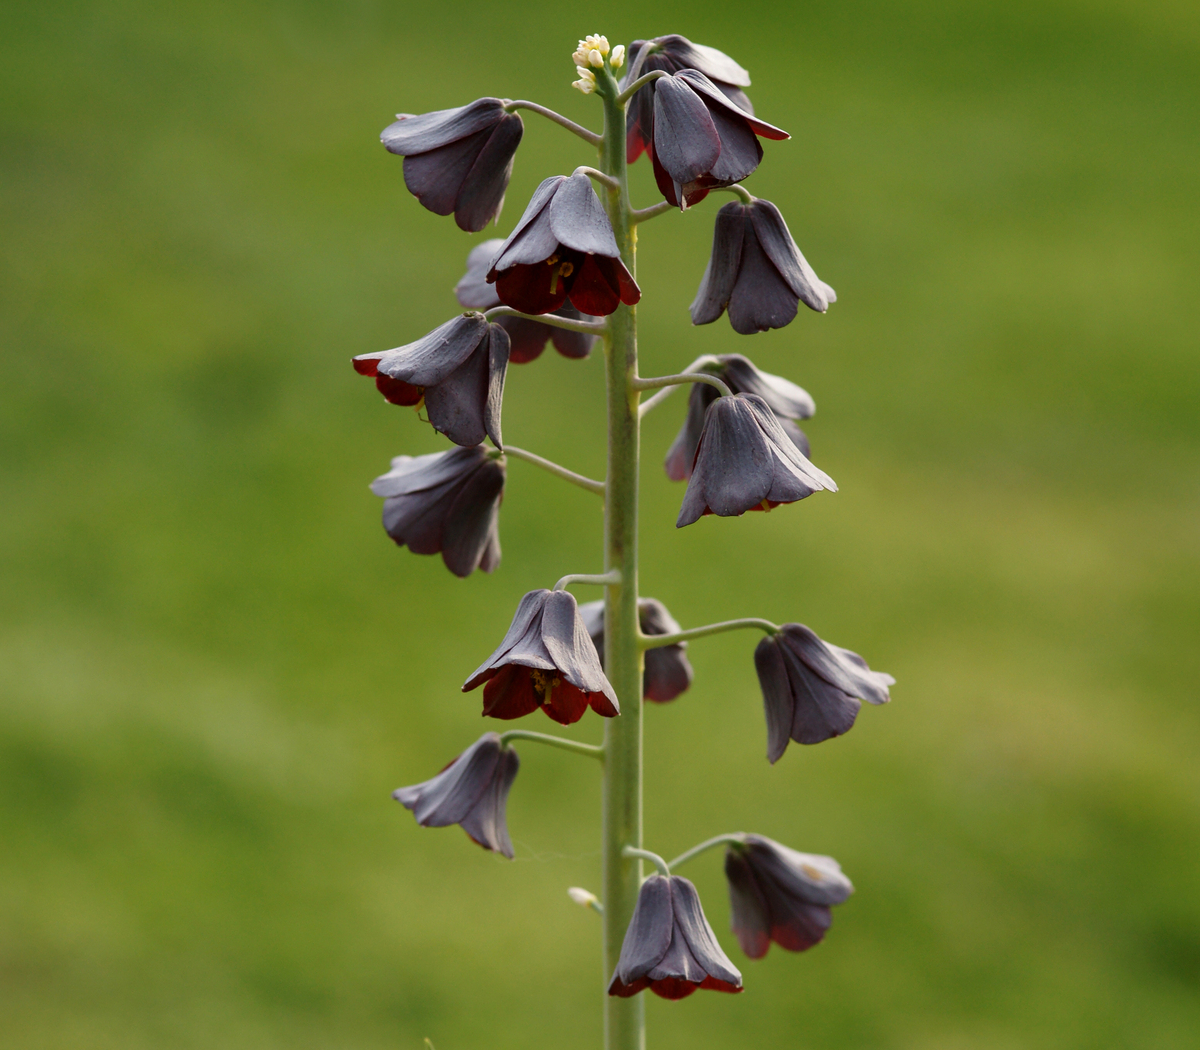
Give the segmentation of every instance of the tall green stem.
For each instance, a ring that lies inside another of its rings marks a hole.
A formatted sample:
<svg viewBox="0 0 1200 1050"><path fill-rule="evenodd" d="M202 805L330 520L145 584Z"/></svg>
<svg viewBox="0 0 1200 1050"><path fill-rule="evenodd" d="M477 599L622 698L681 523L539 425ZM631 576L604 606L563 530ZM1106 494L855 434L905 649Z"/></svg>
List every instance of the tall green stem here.
<svg viewBox="0 0 1200 1050"><path fill-rule="evenodd" d="M624 847L642 847L642 654L639 647L637 534L638 526L639 393L631 383L637 372L636 309L622 304L609 318L605 342L608 424L608 463L605 514L605 570L620 570L621 583L606 587L605 624L605 670L621 704L621 717L606 720L603 798L604 923L605 982L614 972L642 879L642 859L623 855ZM613 229L625 266L636 276L636 235L629 202L625 152L625 113L613 90L602 90L605 118L600 167L620 184L617 191L604 192ZM644 1050L644 996L611 997L606 994L604 1012L605 1050Z"/></svg>

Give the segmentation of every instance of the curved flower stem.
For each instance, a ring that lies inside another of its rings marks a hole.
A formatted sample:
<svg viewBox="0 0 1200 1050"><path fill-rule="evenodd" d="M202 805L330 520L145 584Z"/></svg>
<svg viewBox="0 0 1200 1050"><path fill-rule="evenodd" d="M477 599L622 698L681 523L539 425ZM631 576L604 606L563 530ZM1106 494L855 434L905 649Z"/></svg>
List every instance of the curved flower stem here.
<svg viewBox="0 0 1200 1050"><path fill-rule="evenodd" d="M588 478L535 454L514 446L509 445L504 448L503 453L526 461L578 486L603 497L607 491L605 482Z"/></svg>
<svg viewBox="0 0 1200 1050"><path fill-rule="evenodd" d="M641 209L635 210L631 212L631 219L636 225L666 212L675 210L675 206L667 201L662 201L657 204Z"/></svg>
<svg viewBox="0 0 1200 1050"><path fill-rule="evenodd" d="M778 633L780 628L770 621L759 618L740 618L664 635L640 635L638 641L639 646L642 650L657 648L711 635L744 628L757 628L771 635Z"/></svg>
<svg viewBox="0 0 1200 1050"><path fill-rule="evenodd" d="M649 378L636 377L630 382L635 390L654 389L692 383L703 383L713 386L724 396L732 396L732 391L722 380L714 376L703 373L696 372Z"/></svg>
<svg viewBox="0 0 1200 1050"><path fill-rule="evenodd" d="M680 384L675 384L664 387L640 404L639 409L639 417L643 416L672 394ZM716 357L712 355L702 355L686 367L681 374L691 374L711 365L719 363Z"/></svg>
<svg viewBox="0 0 1200 1050"><path fill-rule="evenodd" d="M574 174L582 173L593 179L602 183L610 192L619 193L621 188L620 182L616 179L594 168L587 166L580 166L575 169Z"/></svg>
<svg viewBox="0 0 1200 1050"><path fill-rule="evenodd" d="M507 306L496 306L484 312L484 317L490 321L497 317L517 317L542 323L554 327L591 334L603 334L608 330L606 322L589 322L560 316L553 314L526 314Z"/></svg>
<svg viewBox="0 0 1200 1050"><path fill-rule="evenodd" d="M728 192L740 197L743 203L748 204L753 202L756 198L743 187L737 184L717 188L710 192Z"/></svg>
<svg viewBox="0 0 1200 1050"><path fill-rule="evenodd" d="M642 87L654 80L671 75L662 70L655 70L641 76L631 82L628 87L617 96L616 100L617 104L623 107L634 94Z"/></svg>
<svg viewBox="0 0 1200 1050"><path fill-rule="evenodd" d="M508 746L509 741L517 739L533 741L602 760L604 755L604 748L551 735L525 730L510 730L500 735L500 742L502 747Z"/></svg>
<svg viewBox="0 0 1200 1050"><path fill-rule="evenodd" d="M558 591L577 583L608 586L613 585L619 585L621 581L621 572L615 569L603 574L569 574L561 578L555 585L553 590Z"/></svg>
<svg viewBox="0 0 1200 1050"><path fill-rule="evenodd" d="M676 868L702 853L719 845L728 843L743 844L747 834L739 832L716 836L698 844L669 862L669 867Z"/></svg>
<svg viewBox="0 0 1200 1050"><path fill-rule="evenodd" d="M510 113L518 109L524 109L536 112L572 132L587 141L592 145L599 147L603 142L603 136L589 130L548 108L525 100L505 101L504 109Z"/></svg>
<svg viewBox="0 0 1200 1050"><path fill-rule="evenodd" d="M671 874L670 868L661 856L647 850L626 846L622 852L624 856L632 858L639 858L649 860L654 863L660 874L667 876Z"/></svg>

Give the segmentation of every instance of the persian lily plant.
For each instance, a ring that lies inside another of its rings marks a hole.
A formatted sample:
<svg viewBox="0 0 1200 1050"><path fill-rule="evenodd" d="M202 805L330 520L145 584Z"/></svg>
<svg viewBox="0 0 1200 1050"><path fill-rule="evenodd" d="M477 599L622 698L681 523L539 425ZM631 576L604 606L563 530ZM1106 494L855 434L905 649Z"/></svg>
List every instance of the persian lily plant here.
<svg viewBox="0 0 1200 1050"><path fill-rule="evenodd" d="M602 893L569 888L571 898L603 916L606 1050L635 1050L644 1046L644 990L675 1000L702 990L741 992L743 977L717 941L693 884L673 870L713 847L724 845L734 937L747 956L759 959L773 942L799 952L820 942L853 886L832 857L800 852L760 835L737 832L711 836L669 863L643 845L642 809L642 702L670 702L693 684L688 641L743 628L765 634L748 656L763 692L769 762L779 761L790 741L811 745L850 731L862 702L886 703L893 679L802 625L745 617L685 630L659 601L638 595L638 421L679 385L693 387L682 429L666 456L667 476L687 483L676 525L684 528L705 515L738 516L838 490L834 481L811 461L809 441L796 425L816 410L810 394L789 379L763 372L741 353L700 358L671 376L642 377L636 359L637 226L671 210L687 211L718 191L737 198L716 210L711 254L690 309L692 324L709 324L727 312L734 331L744 336L789 325L801 303L822 314L837 298L802 255L778 207L741 187L765 156L761 139L783 141L789 135L752 112L747 71L719 50L673 35L613 47L597 34L578 42L574 87L600 103L604 132L597 133L533 102L488 98L424 115L401 114L381 135L387 150L403 157L404 184L421 204L473 234L498 220L528 111L552 120L586 143L595 163L544 178L509 236L473 245L455 292L465 310L426 334L405 331L399 348L359 354L353 365L393 404L417 407L452 446L430 456L398 456L371 487L384 501L384 528L395 543L417 554L439 554L458 577L498 568L507 458L522 459L594 494L604 503L603 573L570 575L521 597L498 647L465 679L464 692L482 687L483 716L511 722L540 710L560 724L603 718L603 744L591 745L523 728L486 733L437 774L393 795L426 828L459 824L479 846L513 858L504 807L518 770L517 739L556 746L598 761L603 779ZM603 347L607 393L607 473L596 481L501 440L501 412L508 365L534 362L549 341L567 358L586 358L597 340ZM631 204L626 167L646 154L663 200L638 209ZM604 599L577 606L573 585L603 586Z"/></svg>

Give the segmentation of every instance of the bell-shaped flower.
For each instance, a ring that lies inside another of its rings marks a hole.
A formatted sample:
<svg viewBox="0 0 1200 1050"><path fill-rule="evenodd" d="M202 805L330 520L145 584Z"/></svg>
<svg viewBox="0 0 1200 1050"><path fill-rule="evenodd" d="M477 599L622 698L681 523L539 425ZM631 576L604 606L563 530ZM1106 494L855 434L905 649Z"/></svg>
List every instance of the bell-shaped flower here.
<svg viewBox="0 0 1200 1050"><path fill-rule="evenodd" d="M744 393L718 397L707 409L692 470L676 525L687 526L706 514L732 517L753 509L770 509L782 503L796 502L820 490L837 491L836 483L801 453L782 427L766 401L759 395Z"/></svg>
<svg viewBox="0 0 1200 1050"><path fill-rule="evenodd" d="M830 907L844 902L853 891L853 886L832 857L800 853L765 837L751 834L745 836L743 842L730 844L725 856L725 869L731 901L731 927L747 957L758 959L765 955L772 940L789 951L803 951L820 942L831 925Z"/></svg>
<svg viewBox="0 0 1200 1050"><path fill-rule="evenodd" d="M496 322L508 332L511 344L509 362L515 364L529 363L541 355L548 340L552 342L556 350L567 358L582 359L587 357L597 337L589 333L572 331L521 317L497 317ZM467 257L467 271L454 288L459 304L466 308L484 311L502 304L494 286L486 282L486 277L491 261L504 241L498 238L477 244ZM589 315L583 315L565 301L556 312L563 317L587 321L597 320Z"/></svg>
<svg viewBox="0 0 1200 1050"><path fill-rule="evenodd" d="M455 574L464 578L478 568L490 573L499 563L498 513L506 477L504 462L482 444L414 457L404 455L393 458L390 471L372 481L371 491L384 499L383 526L398 546L408 546L413 553L427 555L441 552L445 565Z"/></svg>
<svg viewBox="0 0 1200 1050"><path fill-rule="evenodd" d="M673 1000L685 998L699 988L728 992L742 992L742 975L721 949L703 912L694 885L685 877L653 874L643 882L608 991L611 996L629 997L648 988L660 997Z"/></svg>
<svg viewBox="0 0 1200 1050"><path fill-rule="evenodd" d="M574 596L570 592L540 589L527 593L521 600L505 638L489 659L477 669L461 688L465 693L485 683L483 715L503 719L516 719L541 708L550 718L564 725L578 721L589 706L600 716L612 717L620 714L618 698L602 670L595 649L582 622Z"/></svg>
<svg viewBox="0 0 1200 1050"><path fill-rule="evenodd" d="M499 734L490 731L454 760L440 774L425 782L396 790L392 796L413 813L419 825L427 827L443 827L458 823L477 844L512 859L514 852L506 825L505 812L507 797L519 767L519 760L515 750L501 746Z"/></svg>
<svg viewBox="0 0 1200 1050"><path fill-rule="evenodd" d="M782 429L806 458L811 456L808 438L792 420L810 418L815 412L815 403L806 391L785 378L761 371L742 354L717 355L715 364L706 365L701 371L723 379L733 393L752 393L761 397L775 415ZM665 470L670 480L681 481L690 478L708 406L720 395L715 388L705 383L693 383L691 388L686 419L665 458Z"/></svg>
<svg viewBox="0 0 1200 1050"><path fill-rule="evenodd" d="M886 673L872 671L862 657L851 651L826 642L804 625L789 622L776 634L763 639L756 648L754 658L763 698L768 737L768 760L773 763L784 754L790 739L802 744L814 744L845 733L853 726L863 700L878 705L890 701L889 686L895 684L895 679Z"/></svg>
<svg viewBox="0 0 1200 1050"><path fill-rule="evenodd" d="M644 654L643 698L657 702L667 702L673 700L690 686L693 678L693 670L686 656L687 641L646 650ZM639 627L644 635L664 635L678 633L682 628L660 601L650 598L638 598ZM579 606L579 613L595 646L602 668L604 664L604 600L598 600Z"/></svg>
<svg viewBox="0 0 1200 1050"><path fill-rule="evenodd" d="M722 207L716 217L712 253L690 311L694 325L715 322L727 308L733 329L743 335L783 327L794 319L800 300L815 311L824 312L837 297L833 289L819 279L798 249L779 210L769 201L756 199L750 203L733 202Z"/></svg>
<svg viewBox="0 0 1200 1050"><path fill-rule="evenodd" d="M501 406L510 345L507 332L497 324L490 324L480 313L468 312L440 326L417 341L395 349L356 356L352 361L357 372L375 378L378 389L393 404L419 407L423 403L432 426L458 445L477 446L487 435L501 448Z"/></svg>
<svg viewBox="0 0 1200 1050"><path fill-rule="evenodd" d="M640 75L659 70L672 74L684 69L694 69L704 74L739 109L753 115L754 110L749 98L741 89L751 84L748 72L731 58L715 48L695 44L676 33L647 41L636 40L628 48L628 71L621 83L622 90L628 86L635 71ZM654 132L654 98L656 85L661 81L655 80L640 88L630 100L627 111L627 162L633 164L642 152L652 148ZM639 64L644 49L648 52Z"/></svg>
<svg viewBox="0 0 1200 1050"><path fill-rule="evenodd" d="M514 156L523 135L523 124L519 115L506 113L501 99L483 98L463 107L417 115L402 114L382 132L381 141L390 152L404 156L403 172L406 186L426 208L440 215L454 214L458 226L469 232L479 232L500 213L511 174Z"/></svg>
<svg viewBox="0 0 1200 1050"><path fill-rule="evenodd" d="M763 156L757 136L778 140L790 138L789 134L733 104L701 71L687 69L655 81L653 138L649 151L658 188L668 202L684 209L701 201L711 189L739 183L756 169Z"/></svg>
<svg viewBox="0 0 1200 1050"><path fill-rule="evenodd" d="M587 176L581 172L570 176L553 176L541 182L513 233L505 240L492 260L485 280L495 283L498 298L505 304L526 314L555 313L568 299L581 313L597 316L610 315L622 301L630 306L640 300L640 290L621 259L610 221Z"/></svg>

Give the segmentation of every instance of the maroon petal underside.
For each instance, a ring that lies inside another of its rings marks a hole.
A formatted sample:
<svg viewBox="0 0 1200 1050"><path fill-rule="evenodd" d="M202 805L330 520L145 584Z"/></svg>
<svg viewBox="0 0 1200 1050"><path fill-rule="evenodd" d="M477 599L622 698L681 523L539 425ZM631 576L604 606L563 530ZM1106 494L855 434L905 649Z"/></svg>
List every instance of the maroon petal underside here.
<svg viewBox="0 0 1200 1050"><path fill-rule="evenodd" d="M533 688L530 668L519 665L511 664L503 667L485 684L483 696L484 700L483 715L504 720L520 718L535 711L541 703Z"/></svg>
<svg viewBox="0 0 1200 1050"><path fill-rule="evenodd" d="M588 709L590 694L564 681L560 681L558 685L551 690L542 705L544 711L552 720L564 725L569 725L578 721Z"/></svg>
<svg viewBox="0 0 1200 1050"><path fill-rule="evenodd" d="M567 299L567 283L558 273L557 265L540 262L531 264L520 264L498 273L495 282L497 294L503 303L524 313L533 314L554 313Z"/></svg>

